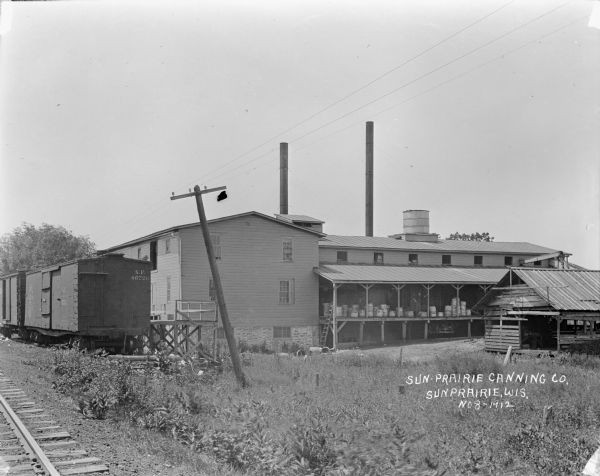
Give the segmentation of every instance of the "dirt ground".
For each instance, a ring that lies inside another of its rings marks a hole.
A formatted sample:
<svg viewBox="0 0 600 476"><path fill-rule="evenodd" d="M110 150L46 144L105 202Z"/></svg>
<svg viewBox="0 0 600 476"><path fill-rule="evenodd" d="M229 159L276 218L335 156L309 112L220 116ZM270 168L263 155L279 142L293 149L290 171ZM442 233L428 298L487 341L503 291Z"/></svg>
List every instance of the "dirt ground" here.
<svg viewBox="0 0 600 476"><path fill-rule="evenodd" d="M59 393L52 388L51 376L41 364L42 360L49 358L52 351L46 348L10 340L0 340L0 369L40 407L46 410L63 430L68 431L74 440L92 456L100 458L110 469L110 475L119 476L133 475L150 476L171 476L212 475L221 472L215 470L215 465L206 456L191 452L172 440L155 433L132 427L128 424L112 420L97 420L86 418L79 412L76 401ZM182 461L189 462L194 460L198 463L192 467ZM202 471L198 467L211 469Z"/></svg>
<svg viewBox="0 0 600 476"><path fill-rule="evenodd" d="M384 356L394 359L399 359L401 352L403 361L421 362L433 360L438 356L448 355L450 353L466 353L470 352L483 351L484 347L484 338L478 338L474 339L463 338L459 339L449 339L439 340L419 341L398 346L388 346L373 348L358 349L343 351L341 352L352 352L361 353L365 355Z"/></svg>

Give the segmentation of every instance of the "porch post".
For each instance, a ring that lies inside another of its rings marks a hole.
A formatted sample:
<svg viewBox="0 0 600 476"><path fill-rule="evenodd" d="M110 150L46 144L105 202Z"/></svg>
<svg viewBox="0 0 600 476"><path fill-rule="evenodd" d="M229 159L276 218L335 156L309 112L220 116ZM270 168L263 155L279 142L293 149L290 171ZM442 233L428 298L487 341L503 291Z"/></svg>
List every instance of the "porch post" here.
<svg viewBox="0 0 600 476"><path fill-rule="evenodd" d="M428 320L424 322L424 339L427 340L428 338L428 330L429 320Z"/></svg>
<svg viewBox="0 0 600 476"><path fill-rule="evenodd" d="M381 322L381 342L383 346L384 342L385 337L384 332L385 320L382 319Z"/></svg>
<svg viewBox="0 0 600 476"><path fill-rule="evenodd" d="M338 284L333 283L333 295L332 312L333 320L332 318L333 328L332 330L333 348L337 350L338 339L337 316L337 292Z"/></svg>
<svg viewBox="0 0 600 476"><path fill-rule="evenodd" d="M403 341L406 341L407 333L407 323L404 319L402 322L402 337Z"/></svg>
<svg viewBox="0 0 600 476"><path fill-rule="evenodd" d="M359 324L359 345L363 346L362 345L364 340L364 321L360 321Z"/></svg>
<svg viewBox="0 0 600 476"><path fill-rule="evenodd" d="M561 321L560 316L557 316L557 352L560 352L560 325Z"/></svg>

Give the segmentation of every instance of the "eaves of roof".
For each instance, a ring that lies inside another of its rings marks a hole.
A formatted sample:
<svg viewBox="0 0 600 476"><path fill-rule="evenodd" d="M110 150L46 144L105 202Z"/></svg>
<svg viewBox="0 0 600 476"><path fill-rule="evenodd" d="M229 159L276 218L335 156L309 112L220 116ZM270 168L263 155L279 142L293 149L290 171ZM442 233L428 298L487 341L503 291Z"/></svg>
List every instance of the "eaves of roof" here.
<svg viewBox="0 0 600 476"><path fill-rule="evenodd" d="M98 251L99 254L110 252L130 246L141 243L184 229L192 228L201 226L199 222L191 223L167 228L126 242L121 244L117 245ZM207 225L235 219L247 216L256 216L278 224L299 230L321 237L326 235L323 233L303 227L295 225L292 223L276 219L260 212L252 211L233 215L207 220Z"/></svg>

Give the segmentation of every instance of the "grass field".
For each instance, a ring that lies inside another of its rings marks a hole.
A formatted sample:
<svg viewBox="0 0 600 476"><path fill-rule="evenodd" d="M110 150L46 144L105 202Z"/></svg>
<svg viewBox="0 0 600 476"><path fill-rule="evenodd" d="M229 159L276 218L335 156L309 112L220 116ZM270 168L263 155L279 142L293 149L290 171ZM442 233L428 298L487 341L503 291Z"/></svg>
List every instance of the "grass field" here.
<svg viewBox="0 0 600 476"><path fill-rule="evenodd" d="M242 390L227 367L222 373L205 372L200 377L193 361L184 366L163 365L163 371L155 369L133 370L129 365L87 356L71 349L54 352L51 365L58 389L70 394L77 390L82 411L94 417L126 419L133 425L168 434L182 444L213 455L226 468L249 474L510 474L578 474L599 444L600 410L600 359L564 355L554 358L519 358L504 367L500 359L479 351L458 354L450 351L425 362L408 361L377 354L347 352L301 359L259 354L246 355L244 369L252 385Z"/></svg>

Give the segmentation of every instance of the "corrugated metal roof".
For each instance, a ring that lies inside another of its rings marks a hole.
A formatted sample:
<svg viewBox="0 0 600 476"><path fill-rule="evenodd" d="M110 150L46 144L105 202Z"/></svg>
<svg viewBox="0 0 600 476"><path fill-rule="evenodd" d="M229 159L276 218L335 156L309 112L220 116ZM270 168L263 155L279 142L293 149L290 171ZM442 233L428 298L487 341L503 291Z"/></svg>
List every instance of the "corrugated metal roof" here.
<svg viewBox="0 0 600 476"><path fill-rule="evenodd" d="M600 270L568 270L546 269L530 269L516 268L512 271L518 276L531 288L545 300L556 310L565 311L600 311Z"/></svg>
<svg viewBox="0 0 600 476"><path fill-rule="evenodd" d="M458 283L481 284L496 284L506 273L506 268L469 268L447 267L401 266L347 265L325 265L314 270L317 274L332 282L359 283Z"/></svg>
<svg viewBox="0 0 600 476"><path fill-rule="evenodd" d="M347 248L388 249L415 251L433 251L481 253L526 254L531 255L553 253L559 251L525 242L483 242L456 240L440 240L436 242L413 242L384 237L348 236L328 235L319 241L319 246L324 247Z"/></svg>
<svg viewBox="0 0 600 476"><path fill-rule="evenodd" d="M312 223L323 224L324 221L305 215L275 214L275 218L286 221L295 221L308 223Z"/></svg>

